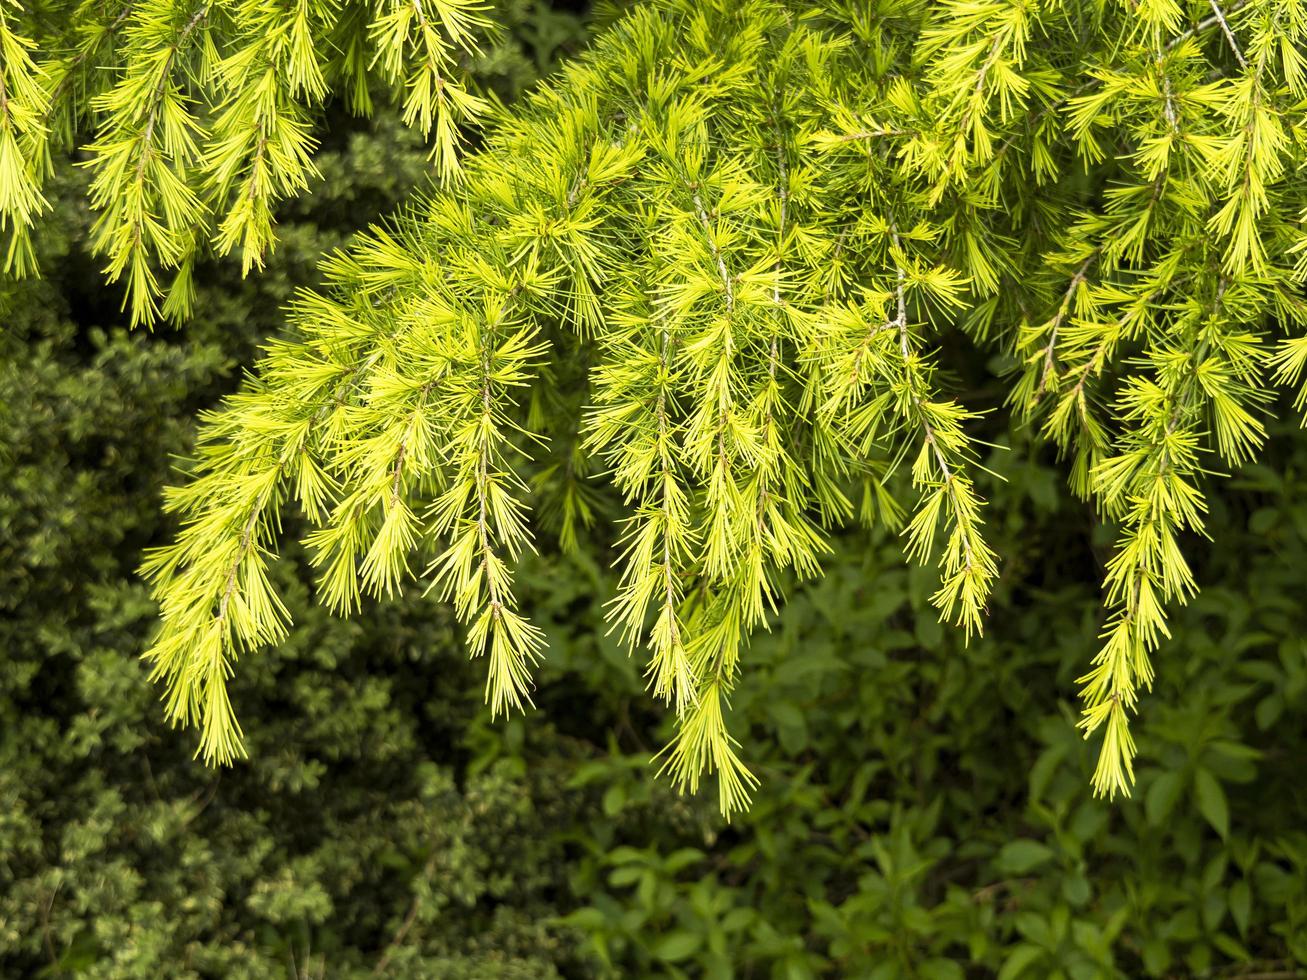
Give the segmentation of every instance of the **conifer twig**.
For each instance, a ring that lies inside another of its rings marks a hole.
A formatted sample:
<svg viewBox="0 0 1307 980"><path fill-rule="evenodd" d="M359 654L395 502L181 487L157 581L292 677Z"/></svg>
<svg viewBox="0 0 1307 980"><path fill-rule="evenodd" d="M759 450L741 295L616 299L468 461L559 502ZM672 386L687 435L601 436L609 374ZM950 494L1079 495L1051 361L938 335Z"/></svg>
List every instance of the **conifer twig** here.
<svg viewBox="0 0 1307 980"><path fill-rule="evenodd" d="M1230 6L1228 12L1223 13L1213 0L1209 0L1213 8L1214 13L1187 30L1171 38L1165 46L1165 50L1170 51L1187 40L1218 24L1222 24L1228 33L1226 17L1234 14L1246 6L1249 0L1238 0ZM1235 44L1234 50L1242 66L1243 62L1241 54Z"/></svg>

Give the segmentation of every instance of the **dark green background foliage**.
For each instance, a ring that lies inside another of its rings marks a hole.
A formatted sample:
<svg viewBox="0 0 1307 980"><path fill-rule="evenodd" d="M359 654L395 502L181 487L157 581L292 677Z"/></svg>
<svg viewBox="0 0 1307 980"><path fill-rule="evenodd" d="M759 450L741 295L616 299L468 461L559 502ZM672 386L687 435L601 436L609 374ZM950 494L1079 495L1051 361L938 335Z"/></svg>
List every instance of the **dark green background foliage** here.
<svg viewBox="0 0 1307 980"><path fill-rule="evenodd" d="M711 797L679 798L655 777L648 758L667 738L666 719L646 699L638 667L605 631L596 597L613 594L598 545L564 560L546 537L523 575L524 601L550 636L534 713L492 725L480 701L483 666L467 663L450 611L414 591L344 623L315 608L298 558L277 568L298 625L287 644L249 659L234 683L252 758L219 773L191 761L195 735L166 729L138 656L154 627L154 609L134 572L142 549L164 537L157 494L192 437L191 418L232 388L294 286L311 280L318 255L402 198L422 177L424 156L409 132L386 117L367 124L339 120L318 159L325 180L283 215L280 246L266 275L243 281L229 262L205 270L195 321L182 331L128 332L85 249L87 220L73 174L42 237L47 280L4 284L0 298L0 977L551 977L555 976L922 977L1298 976L1307 962L1307 791L1300 762L1307 750L1307 561L1307 446L1274 439L1279 455L1219 486L1210 529L1219 546L1190 541L1202 594L1179 615L1140 725L1142 769L1135 799L1109 804L1089 798L1090 757L1066 697L1095 647L1101 565L1110 547L1087 509L1068 500L1055 463L1024 442L993 452L992 531L1005 565L985 638L966 647L930 608L931 573L903 567L898 540L881 530L844 539L821 582L794 586L783 616L749 650L750 668L734 700L734 728L762 785L751 810L725 826ZM515 36L483 68L509 97L579 33L574 18L524 4L510 13ZM968 403L980 407L1002 395L970 386Z"/></svg>

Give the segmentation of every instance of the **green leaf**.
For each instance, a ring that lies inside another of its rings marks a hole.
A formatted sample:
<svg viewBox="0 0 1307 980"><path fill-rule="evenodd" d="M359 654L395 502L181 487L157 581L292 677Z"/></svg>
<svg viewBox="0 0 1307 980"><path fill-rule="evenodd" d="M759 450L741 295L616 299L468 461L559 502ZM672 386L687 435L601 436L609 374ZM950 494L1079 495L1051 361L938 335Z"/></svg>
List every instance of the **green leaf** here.
<svg viewBox="0 0 1307 980"><path fill-rule="evenodd" d="M1251 914L1251 889L1246 879L1241 879L1232 885L1229 892L1228 901L1230 911L1241 937L1246 937Z"/></svg>
<svg viewBox="0 0 1307 980"><path fill-rule="evenodd" d="M681 848L666 857L662 863L663 869L666 874L673 875L700 860L704 857L703 852L696 848Z"/></svg>
<svg viewBox="0 0 1307 980"><path fill-rule="evenodd" d="M955 961L937 957L921 963L919 967L919 975L925 980L964 980L965 975L961 966Z"/></svg>
<svg viewBox="0 0 1307 980"><path fill-rule="evenodd" d="M613 870L609 875L609 883L615 887L622 887L631 885L637 882L647 873L647 869L640 865L624 865Z"/></svg>
<svg viewBox="0 0 1307 980"><path fill-rule="evenodd" d="M778 728L791 728L800 729L804 727L805 723L804 715L800 709L793 701L777 698L768 705L768 711Z"/></svg>
<svg viewBox="0 0 1307 980"><path fill-rule="evenodd" d="M682 930L671 933L657 941L652 948L652 953L655 958L665 962L677 962L687 959L701 947L702 937L698 934Z"/></svg>
<svg viewBox="0 0 1307 980"><path fill-rule="evenodd" d="M1208 770L1200 769L1195 772L1194 788L1197 804L1200 812L1222 839L1227 839L1229 831L1229 812L1227 799L1223 787Z"/></svg>
<svg viewBox="0 0 1307 980"><path fill-rule="evenodd" d="M1169 967L1173 960L1171 950L1167 942L1159 937L1154 936L1147 939L1142 946L1142 956L1145 968L1151 975L1160 975Z"/></svg>
<svg viewBox="0 0 1307 980"><path fill-rule="evenodd" d="M627 794L625 785L621 783L612 783L603 794L602 803L602 809L606 816L613 817L622 811L627 799Z"/></svg>
<svg viewBox="0 0 1307 980"><path fill-rule="evenodd" d="M1061 890L1063 896L1070 905L1077 907L1083 906L1091 896L1091 884L1084 874L1077 872L1063 876Z"/></svg>
<svg viewBox="0 0 1307 980"><path fill-rule="evenodd" d="M1044 951L1038 947L1024 942L1014 947L1005 960L998 974L997 980L1016 980L1044 956Z"/></svg>
<svg viewBox="0 0 1307 980"><path fill-rule="evenodd" d="M1171 812L1183 789L1183 779L1178 771L1166 771L1158 775L1151 784L1145 798L1145 812L1148 823L1153 826L1160 826Z"/></svg>
<svg viewBox="0 0 1307 980"><path fill-rule="evenodd" d="M1018 839L1003 846L994 859L994 865L1001 872L1014 875L1023 875L1052 859L1055 852L1045 844L1031 839Z"/></svg>

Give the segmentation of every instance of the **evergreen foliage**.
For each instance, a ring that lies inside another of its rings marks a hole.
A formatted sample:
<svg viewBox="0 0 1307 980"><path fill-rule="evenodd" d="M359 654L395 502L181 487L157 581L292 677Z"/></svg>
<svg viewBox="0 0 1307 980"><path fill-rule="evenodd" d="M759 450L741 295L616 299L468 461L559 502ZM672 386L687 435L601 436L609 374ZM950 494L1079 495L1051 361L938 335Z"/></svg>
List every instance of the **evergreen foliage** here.
<svg viewBox="0 0 1307 980"><path fill-rule="evenodd" d="M594 541L563 556L547 535L517 569L517 592L550 646L537 678L538 717L492 721L476 702L485 674L465 657L453 610L412 590L336 623L311 599L313 570L295 543L268 571L295 622L286 641L245 662L230 684L248 729L250 761L215 773L191 762L192 738L164 725L138 655L154 631L155 608L134 572L142 548L168 535L155 502L174 456L190 452L195 412L231 389L258 341L281 326L276 307L313 276L317 256L403 196L423 174L425 147L386 111L365 125L330 116L312 193L279 209L279 247L261 276L244 279L230 260L196 267L196 319L185 331L129 332L89 253L88 174L59 169L45 189L52 213L33 240L49 279L0 283L0 916L0 977L268 978L832 977L1185 978L1293 976L1307 967L1307 842L1301 830L1307 675L1301 595L1307 583L1307 445L1279 420L1261 460L1209 489L1208 543L1185 546L1202 593L1172 616L1173 641L1157 649L1157 696L1135 725L1142 759L1135 799L1110 805L1091 796L1092 749L1074 731L1074 680L1093 651L1097 576L1114 544L1090 509L1059 491L1060 467L997 411L967 424L983 466L994 471L986 535L1003 560L982 643L938 623L933 569L901 563L898 534L885 526L832 534L822 577L794 586L771 631L756 634L732 698L732 724L761 780L751 810L724 824L713 799L682 796L648 770L649 751L671 735L675 720L645 696L641 665L604 626L604 601L619 585ZM503 5L495 14L538 53L573 35L574 23L528 4ZM1001 404L1008 385L972 357L950 359L952 383L976 406ZM528 59L508 48L486 82L506 96L533 74ZM560 363L545 395L567 402L585 365ZM532 485L561 487L572 456L551 453ZM541 514L542 525L564 532L562 504Z"/></svg>
<svg viewBox="0 0 1307 980"><path fill-rule="evenodd" d="M205 422L193 480L167 497L184 529L144 565L163 610L163 632L149 653L174 722L199 724L203 758L226 763L244 752L227 684L239 654L283 639L290 619L268 576L285 511L293 502L315 526L306 536L324 602L344 613L418 575L455 606L474 656L485 656L492 712L526 705L545 639L519 595L514 572L542 523L573 548L590 528L613 527L620 574L607 617L629 648L645 650L649 688L679 719L662 764L683 789L716 772L722 811L739 811L757 784L726 725L748 644L794 582L819 572L835 529L856 518L902 528L909 559L938 566L934 606L968 638L980 633L1000 562L987 530L979 415L996 407L954 397L946 366L993 357L1013 423L1028 423L1068 461L1070 485L1118 535L1102 581L1107 614L1100 650L1080 678L1083 734L1102 736L1094 790L1113 797L1135 782L1131 719L1174 608L1198 590L1186 554L1206 528L1208 475L1259 455L1277 386L1294 388L1307 358L1304 325L1304 57L1307 8L1297 0L1096 3L965 0L863 4L655 0L618 21L558 81L502 121L457 179L325 265L328 288L296 297L293 336L268 345L255 379Z"/></svg>

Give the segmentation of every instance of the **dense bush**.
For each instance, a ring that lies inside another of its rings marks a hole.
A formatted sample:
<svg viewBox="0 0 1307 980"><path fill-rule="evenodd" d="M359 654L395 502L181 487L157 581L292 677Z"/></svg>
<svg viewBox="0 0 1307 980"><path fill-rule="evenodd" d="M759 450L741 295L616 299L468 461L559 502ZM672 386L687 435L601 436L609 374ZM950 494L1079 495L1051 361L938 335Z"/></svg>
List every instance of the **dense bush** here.
<svg viewBox="0 0 1307 980"><path fill-rule="evenodd" d="M1159 685L1137 725L1145 767L1133 799L1109 805L1090 797L1091 750L1077 735L1071 693L1101 624L1097 586L1112 544L1088 507L1068 501L1055 461L1021 434L977 433L1003 445L987 457L992 539L1006 559L985 639L968 643L938 623L930 571L903 567L898 540L884 529L842 536L821 580L789 589L785 612L754 639L731 719L764 781L750 811L725 824L711 799L678 796L654 776L648 759L671 735L667 719L646 700L641 666L606 629L599 599L613 590L605 552L563 557L547 536L519 582L551 645L532 713L493 723L480 703L484 669L468 662L452 612L416 589L343 622L314 607L305 557L295 551L273 570L297 622L288 642L249 659L236 682L252 759L217 773L192 760L193 738L165 727L139 655L155 630L156 610L134 572L142 550L167 534L156 501L177 457L190 451L193 415L231 389L294 286L311 280L318 255L408 192L423 170L423 153L405 129L383 116L368 126L342 125L318 161L326 179L283 216L282 245L265 276L247 281L226 264L204 269L195 322L182 332L130 333L97 277L75 174L57 194L58 218L39 239L48 279L0 286L0 965L0 977L547 977L1295 977L1307 970L1307 796L1298 761L1307 749L1307 562L1307 447L1289 437L1211 496L1211 543L1185 541L1204 592L1173 618L1174 640L1159 653ZM523 17L553 43L575 36L569 19ZM499 74L509 91L530 75L522 58L507 55ZM982 382L970 391L977 407L1003 398Z"/></svg>

